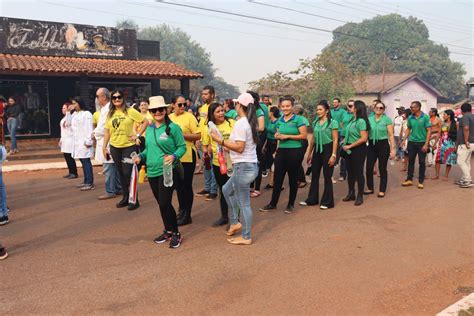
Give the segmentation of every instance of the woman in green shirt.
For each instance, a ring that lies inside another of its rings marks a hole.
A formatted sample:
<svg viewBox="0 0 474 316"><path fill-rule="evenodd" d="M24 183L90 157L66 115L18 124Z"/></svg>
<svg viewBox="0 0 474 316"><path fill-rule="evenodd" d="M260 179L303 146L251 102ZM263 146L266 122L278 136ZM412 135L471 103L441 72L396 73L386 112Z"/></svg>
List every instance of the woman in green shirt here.
<svg viewBox="0 0 474 316"><path fill-rule="evenodd" d="M277 141L275 138L276 128L278 120L280 117L280 111L277 106L271 106L269 109L269 123L267 127L267 139L263 149L264 157L264 170L268 170L270 180L268 184L266 185L265 189L269 189L273 188L273 172L271 168L274 162L274 154L276 150L277 146Z"/></svg>
<svg viewBox="0 0 474 316"><path fill-rule="evenodd" d="M364 191L364 194L374 194L374 167L377 160L378 160L378 167L380 175L380 183L378 197L384 198L387 187L387 182L388 178L387 167L388 159L394 159L396 151L395 148L394 131L393 122L388 116L384 114L385 108L385 104L379 101L375 105L374 110L374 114L368 118L370 126L369 141L367 157L366 171L367 191Z"/></svg>
<svg viewBox="0 0 474 316"><path fill-rule="evenodd" d="M370 127L368 120L366 106L363 101L357 100L351 110L354 114L354 118L350 120L345 131L342 156L346 161L346 165L348 173L348 194L342 201L355 201L356 206L363 204L363 195L365 183L364 174L364 167L367 154L367 147L366 143L368 138L368 134ZM358 184L357 198L355 192L355 184L356 180Z"/></svg>
<svg viewBox="0 0 474 316"><path fill-rule="evenodd" d="M279 141L275 159L275 175L274 186L270 203L259 210L263 212L270 211L276 208L280 195L285 175L288 172L290 190L288 203L284 213L291 214L294 209L294 203L298 190L297 177L298 167L302 162L304 154L301 149L303 140L307 139L307 127L302 117L293 113L294 97L283 97L281 103L281 111L283 115L277 122L277 131L274 138Z"/></svg>
<svg viewBox="0 0 474 316"><path fill-rule="evenodd" d="M182 181L179 177L176 168L178 161L186 152L186 146L182 132L180 127L171 121L167 113L167 107L162 96L149 97L150 103L149 110L153 116L155 122L146 129L145 150L135 158L135 163L138 164L142 161L146 163L147 168L148 180L153 194L159 205L161 215L165 228L162 234L153 241L159 244L169 241L169 248L178 248L183 240L178 230L177 217L175 210L172 204L172 196L177 184ZM173 185L170 187L165 186L164 182L163 169L164 164L169 165L173 165Z"/></svg>
<svg viewBox="0 0 474 316"><path fill-rule="evenodd" d="M320 204L320 209L334 208L334 199L332 178L338 145L338 133L339 123L335 120L331 118L331 114L328 102L325 100L318 103L316 110L317 117L313 124L313 137L309 144L309 153L312 153L312 158L308 157L308 164L313 163L311 164L312 172L312 179L307 199L298 203L303 206ZM321 199L319 202L319 180L321 169L323 169L324 179L324 191Z"/></svg>

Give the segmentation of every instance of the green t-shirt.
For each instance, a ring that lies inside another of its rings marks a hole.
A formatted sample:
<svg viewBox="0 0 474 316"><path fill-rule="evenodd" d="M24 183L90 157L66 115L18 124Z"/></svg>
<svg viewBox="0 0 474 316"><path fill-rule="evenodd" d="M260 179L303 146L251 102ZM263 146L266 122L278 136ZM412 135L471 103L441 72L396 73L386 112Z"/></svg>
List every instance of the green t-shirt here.
<svg viewBox="0 0 474 316"><path fill-rule="evenodd" d="M309 127L310 125L310 124L307 118L303 116L302 117L302 118L305 124L305 126Z"/></svg>
<svg viewBox="0 0 474 316"><path fill-rule="evenodd" d="M163 161L165 155L176 155L174 166L176 165L178 159L179 159L186 153L186 146L181 129L179 126L172 122L169 124L170 132L169 136L165 133L167 125L163 124L158 127L154 124L148 127L146 131L145 146L145 150L139 154L146 164L148 177L157 177L163 175Z"/></svg>
<svg viewBox="0 0 474 316"><path fill-rule="evenodd" d="M383 114L377 122L376 117L377 116L371 116L368 118L370 126L370 128L369 139L374 143L379 140L384 140L388 139L388 135L387 126L391 125L394 123L392 121L387 115Z"/></svg>
<svg viewBox="0 0 474 316"><path fill-rule="evenodd" d="M274 122L270 121L267 127L267 139L271 140L275 140L274 134L275 134L277 127L278 118L273 121Z"/></svg>
<svg viewBox="0 0 474 316"><path fill-rule="evenodd" d="M342 118L342 128L340 128L340 132L343 137L347 128L347 126L352 119L354 118L354 114L350 112L346 111L345 110Z"/></svg>
<svg viewBox="0 0 474 316"><path fill-rule="evenodd" d="M427 128L431 127L431 123L428 115L427 115L422 112L421 111L421 115L417 118L413 115L410 115L408 118L407 127L410 128L410 132L408 140L412 142L423 142L423 144L426 140L427 132Z"/></svg>
<svg viewBox="0 0 474 316"><path fill-rule="evenodd" d="M339 124L336 120L332 119L329 125L327 120L321 125L318 118L313 123L313 134L315 142L315 146L317 146L319 152L322 153L323 151L323 146L329 143L333 143L332 131L339 129Z"/></svg>
<svg viewBox="0 0 474 316"><path fill-rule="evenodd" d="M237 119L238 115L235 109L233 109L229 110L229 111L225 113L225 117L228 118L235 120Z"/></svg>
<svg viewBox="0 0 474 316"><path fill-rule="evenodd" d="M294 114L288 121L285 121L283 115L277 122L277 129L279 134L288 135L300 135L299 127L306 126L305 122L302 116ZM287 139L279 141L279 148L302 148L302 143L300 140Z"/></svg>
<svg viewBox="0 0 474 316"><path fill-rule="evenodd" d="M346 110L340 107L337 109L332 109L330 110L331 114L331 118L335 120L339 123L339 128L337 129L341 132L342 130L341 125L340 125L343 120L344 113L347 112Z"/></svg>
<svg viewBox="0 0 474 316"><path fill-rule="evenodd" d="M365 120L361 118L357 119L353 119L348 123L347 128L345 134L344 144L351 144L355 142L360 139L360 132L363 131L367 131L367 125Z"/></svg>

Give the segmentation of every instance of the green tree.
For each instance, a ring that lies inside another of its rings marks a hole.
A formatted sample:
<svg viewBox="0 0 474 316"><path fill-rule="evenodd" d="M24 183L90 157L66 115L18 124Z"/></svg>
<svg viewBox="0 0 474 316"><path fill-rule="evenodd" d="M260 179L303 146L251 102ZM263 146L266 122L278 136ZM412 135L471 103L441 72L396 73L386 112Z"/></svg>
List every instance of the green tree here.
<svg viewBox="0 0 474 316"><path fill-rule="evenodd" d="M449 57L449 52L446 47L433 43L429 38L429 31L422 21L413 17L405 18L397 14L380 16L358 23L349 23L335 29L333 33L333 40L323 51L322 56L336 54L341 62L347 65L355 72L360 72L370 74L377 74L382 73L383 62L385 53L387 61L385 65L387 72L417 72L421 78L439 90L443 96L448 97L453 100L457 100L464 95L464 82L463 77L465 73L462 64L452 61Z"/></svg>
<svg viewBox="0 0 474 316"><path fill-rule="evenodd" d="M200 44L195 41L185 32L179 29L163 24L151 27L139 28L137 24L131 20L123 20L117 23L117 27L122 28L131 28L137 30L137 39L160 41L160 54L161 60L172 62L183 66L191 70L196 71L204 75L204 79L198 80L198 84L194 85L194 95L198 94L200 89L206 85L213 85L220 98L235 98L239 93L238 88L226 82L223 78L216 76L216 70L211 60L211 55Z"/></svg>

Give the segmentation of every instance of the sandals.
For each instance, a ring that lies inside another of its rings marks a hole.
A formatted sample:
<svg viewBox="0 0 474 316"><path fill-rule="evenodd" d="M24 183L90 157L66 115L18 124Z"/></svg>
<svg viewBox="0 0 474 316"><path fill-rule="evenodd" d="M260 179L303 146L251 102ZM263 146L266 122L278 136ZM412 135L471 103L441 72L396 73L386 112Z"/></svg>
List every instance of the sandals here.
<svg viewBox="0 0 474 316"><path fill-rule="evenodd" d="M259 197L261 194L261 192L256 190L252 192L251 191L250 195L252 198Z"/></svg>
<svg viewBox="0 0 474 316"><path fill-rule="evenodd" d="M377 196L378 198L382 198L385 197L385 193L383 192L379 192Z"/></svg>

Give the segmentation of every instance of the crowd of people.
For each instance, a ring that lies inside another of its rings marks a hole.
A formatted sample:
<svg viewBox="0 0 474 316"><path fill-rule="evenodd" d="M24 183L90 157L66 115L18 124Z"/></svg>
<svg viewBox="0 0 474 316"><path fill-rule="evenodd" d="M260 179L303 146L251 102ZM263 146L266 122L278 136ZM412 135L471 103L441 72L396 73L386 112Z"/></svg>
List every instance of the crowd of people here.
<svg viewBox="0 0 474 316"><path fill-rule="evenodd" d="M133 108L126 105L122 91L99 88L96 93L96 103L99 109L94 115L85 109L83 101L78 96L63 105L60 146L68 167L67 179L78 179L76 158L82 163L84 181L76 186L83 192L95 189L91 158L102 164L105 177L105 193L99 196L100 201L121 196L116 208L127 207L130 212L140 207L135 180L137 170L143 170L160 209L164 230L154 241L158 244L168 242L171 248L178 248L183 241L178 227L191 224L194 196L204 196L208 200L219 199L219 213L213 227L225 226L229 244L248 245L252 243L252 216L251 199L261 195L262 177L270 178L264 189L272 190L271 199L260 211L269 212L277 208L286 174L288 175L289 197L284 212L289 215L294 212L299 189L310 182L308 196L298 204L302 206L316 206L324 210L336 207L333 187L335 166L339 166L339 181L347 181L347 195L341 200L359 206L364 203L364 195L375 194L374 173L380 176L377 197L384 198L388 192L388 164L401 159L407 175L401 186L412 186L417 156L419 166L417 188L424 189L427 155L429 165L435 165L433 180L439 179L442 164L446 164L444 180L447 180L452 166L458 163L463 175L456 183L462 188L471 188L473 184L470 173L470 159L474 146L474 117L470 103L462 104L462 118L456 118L453 111L447 109L440 118L435 108L428 114L422 113L420 101L413 101L408 109L397 107L398 115L392 119L385 114L386 104L376 99L369 107L361 100L348 100L344 108L339 98L333 98L331 107L327 99L316 103L314 120L309 121L304 115L304 108L291 96L280 97L274 106L269 96L260 96L251 90L221 104L216 99L216 92L211 85L202 89L202 106L195 108L185 96L177 95L168 105L161 95L139 100ZM6 205L3 181L0 176L1 187L0 225L8 224L8 210ZM194 193L193 178L201 169L204 174L204 188ZM172 203L172 196L176 189L178 198L177 212ZM321 196L319 191L321 170L324 178ZM304 171L305 156L308 169Z"/></svg>

